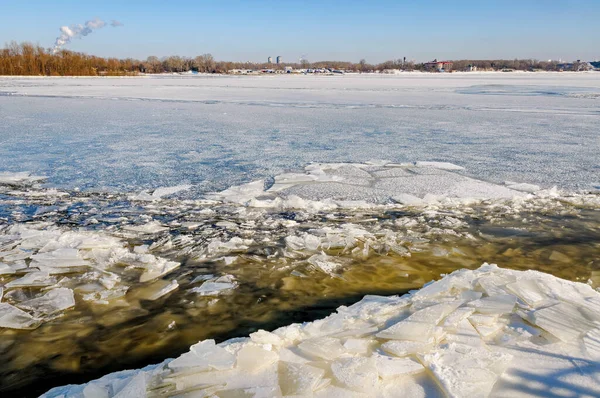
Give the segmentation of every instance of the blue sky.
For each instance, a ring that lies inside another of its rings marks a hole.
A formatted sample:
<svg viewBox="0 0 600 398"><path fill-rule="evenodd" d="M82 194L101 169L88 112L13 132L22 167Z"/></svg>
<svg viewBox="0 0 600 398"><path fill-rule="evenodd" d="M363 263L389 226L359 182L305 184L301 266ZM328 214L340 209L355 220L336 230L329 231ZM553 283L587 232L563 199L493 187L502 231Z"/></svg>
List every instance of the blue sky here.
<svg viewBox="0 0 600 398"><path fill-rule="evenodd" d="M340 60L377 62L406 56L408 60L451 59L527 58L572 60L600 58L600 0L556 0L520 1L506 0L410 1L394 0L368 1L258 0L250 1L222 0L204 1L108 0L98 1L0 0L0 45L12 40L33 42L50 48L59 34L60 26L85 22L96 17L106 21L117 20L125 25L119 28L105 27L81 39L75 39L65 48L102 56L145 58L150 55L162 56L169 55L192 56L208 52L220 60L247 61L264 61L267 57L280 55L286 60L296 60L303 54L310 60Z"/></svg>

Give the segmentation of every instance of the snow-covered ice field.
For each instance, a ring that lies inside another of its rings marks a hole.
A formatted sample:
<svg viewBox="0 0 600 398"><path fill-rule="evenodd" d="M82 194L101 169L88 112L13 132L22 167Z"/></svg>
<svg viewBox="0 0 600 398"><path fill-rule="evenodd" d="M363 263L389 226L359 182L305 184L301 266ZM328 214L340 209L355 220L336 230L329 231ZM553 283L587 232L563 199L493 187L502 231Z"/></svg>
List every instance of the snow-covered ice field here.
<svg viewBox="0 0 600 398"><path fill-rule="evenodd" d="M410 74L398 76L315 76L82 78L0 78L0 171L27 171L49 176L51 184L68 188L133 190L192 183L191 196L302 168L311 162L362 162L380 158L394 162L423 161L444 161L464 166L468 175L493 182L514 181L576 189L592 189L600 184L598 123L600 118L600 74L493 73L489 74Z"/></svg>
<svg viewBox="0 0 600 398"><path fill-rule="evenodd" d="M0 393L29 396L63 384L87 382L111 371L140 367L183 355L142 372L122 372L85 385L52 390L50 397L165 396L213 397L342 396L598 396L600 252L600 73L481 73L429 74L414 73L395 76L150 76L131 78L50 78L0 77L0 362ZM486 260L514 270L542 271L525 273L481 265Z"/></svg>

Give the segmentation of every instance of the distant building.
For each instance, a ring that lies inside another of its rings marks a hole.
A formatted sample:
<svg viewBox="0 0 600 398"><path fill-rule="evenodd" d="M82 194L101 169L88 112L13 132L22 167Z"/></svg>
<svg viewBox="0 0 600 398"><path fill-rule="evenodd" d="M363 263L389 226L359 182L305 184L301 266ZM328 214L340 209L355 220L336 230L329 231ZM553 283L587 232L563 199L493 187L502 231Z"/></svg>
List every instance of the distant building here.
<svg viewBox="0 0 600 398"><path fill-rule="evenodd" d="M274 63L273 62L273 60L271 56L269 56L268 59L267 63L268 62L270 64Z"/></svg>
<svg viewBox="0 0 600 398"><path fill-rule="evenodd" d="M449 61L438 61L436 58L434 61L428 62L424 64L426 70L431 71L439 71L437 72L448 71L452 69L452 67L453 63Z"/></svg>
<svg viewBox="0 0 600 398"><path fill-rule="evenodd" d="M594 69L595 70L599 70L600 72L600 61L596 61L592 62L589 62L589 63Z"/></svg>
<svg viewBox="0 0 600 398"><path fill-rule="evenodd" d="M281 64L282 62L282 58L281 56L277 56L276 58L276 62L277 64Z"/></svg>

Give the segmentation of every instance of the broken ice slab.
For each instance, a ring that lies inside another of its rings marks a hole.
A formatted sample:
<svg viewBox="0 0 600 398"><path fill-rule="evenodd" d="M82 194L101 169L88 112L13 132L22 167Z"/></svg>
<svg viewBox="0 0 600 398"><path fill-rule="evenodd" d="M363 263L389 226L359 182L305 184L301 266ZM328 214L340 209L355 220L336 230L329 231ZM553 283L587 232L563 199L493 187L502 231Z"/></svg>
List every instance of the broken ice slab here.
<svg viewBox="0 0 600 398"><path fill-rule="evenodd" d="M453 312L448 315L442 324L444 329L447 331L453 331L457 329L459 323L464 319L471 315L475 311L474 308L466 307L460 307Z"/></svg>
<svg viewBox="0 0 600 398"><path fill-rule="evenodd" d="M190 293L195 293L201 296L213 296L225 293L237 287L237 283L233 282L226 282L208 281L203 283L200 287L197 287L190 289Z"/></svg>
<svg viewBox="0 0 600 398"><path fill-rule="evenodd" d="M235 363L235 356L223 348L215 344L215 340L205 340L190 347L190 351L168 363L168 367L176 371L181 371L187 368L192 368L196 371L201 371L213 369L218 370L223 370L232 368Z"/></svg>
<svg viewBox="0 0 600 398"><path fill-rule="evenodd" d="M284 396L310 396L316 388L323 377L325 370L305 364L303 364L280 361L278 367L279 384L281 391Z"/></svg>
<svg viewBox="0 0 600 398"><path fill-rule="evenodd" d="M10 288L33 287L44 287L54 285L56 282L56 278L51 276L50 276L48 272L40 271L36 271L25 274L23 277L12 281L6 284L4 288L10 289Z"/></svg>
<svg viewBox="0 0 600 398"><path fill-rule="evenodd" d="M38 327L41 322L26 312L21 310L14 306L7 303L0 303L0 328L23 329L34 329Z"/></svg>
<svg viewBox="0 0 600 398"><path fill-rule="evenodd" d="M398 358L382 355L376 355L375 358L377 373L383 379L397 377L399 376L412 375L422 372L425 370L422 364L413 358Z"/></svg>
<svg viewBox="0 0 600 398"><path fill-rule="evenodd" d="M68 288L57 288L49 291L40 297L22 302L16 305L22 309L30 311L37 317L41 317L51 315L75 306L75 298L72 290Z"/></svg>
<svg viewBox="0 0 600 398"><path fill-rule="evenodd" d="M343 354L345 350L339 339L328 337L319 337L307 340L299 344L298 347L301 352L311 357L329 360L335 359Z"/></svg>
<svg viewBox="0 0 600 398"><path fill-rule="evenodd" d="M436 325L442 321L445 317L465 302L461 300L456 300L448 303L436 304L417 311L405 319L379 332L376 336L380 338L402 340L406 340L424 342L428 342L434 337L434 333L436 329Z"/></svg>
<svg viewBox="0 0 600 398"><path fill-rule="evenodd" d="M504 327L507 323L505 319L499 319L499 315L490 315L476 314L469 317L468 320L482 337L485 338L489 337Z"/></svg>
<svg viewBox="0 0 600 398"><path fill-rule="evenodd" d="M163 280L158 280L150 285L141 287L142 288L137 289L133 296L140 299L154 301L168 294L178 288L180 286L176 280L171 281Z"/></svg>
<svg viewBox="0 0 600 398"><path fill-rule="evenodd" d="M147 397L146 388L146 375L144 372L140 372L127 380L126 384L119 389L117 388L112 388L115 392L114 398L143 398Z"/></svg>
<svg viewBox="0 0 600 398"><path fill-rule="evenodd" d="M562 302L555 305L531 311L527 313L526 320L543 329L563 341L571 341L581 337L585 333L597 327L597 324L587 318L579 311L578 307L567 303Z"/></svg>
<svg viewBox="0 0 600 398"><path fill-rule="evenodd" d="M436 326L434 324L418 322L405 321L401 321L386 329L376 334L376 337L384 339L407 340L412 341L423 342L425 343L431 341L433 338Z"/></svg>
<svg viewBox="0 0 600 398"><path fill-rule="evenodd" d="M374 340L368 339L350 338L345 341L343 345L347 352L352 353L364 355L371 351L371 348L374 344Z"/></svg>
<svg viewBox="0 0 600 398"><path fill-rule="evenodd" d="M264 370L265 368L279 360L279 356L276 352L267 350L255 345L246 345L237 352L236 367L243 371L255 373Z"/></svg>
<svg viewBox="0 0 600 398"><path fill-rule="evenodd" d="M69 268L90 266L90 262L80 257L78 249L66 248L61 248L56 250L48 252L41 252L31 256L32 263L29 265L32 267L38 267L43 268L44 266L55 267L69 267Z"/></svg>
<svg viewBox="0 0 600 398"><path fill-rule="evenodd" d="M505 184L508 188L519 191L524 192L530 193L534 193L541 190L541 187L537 185L526 183L516 183L507 181Z"/></svg>
<svg viewBox="0 0 600 398"><path fill-rule="evenodd" d="M425 353L430 351L434 346L433 341L425 342L401 340L395 340L393 341L389 341L381 345L381 349L386 352L390 354L394 355L398 357L404 357L415 354L420 353Z"/></svg>
<svg viewBox="0 0 600 398"><path fill-rule="evenodd" d="M498 379L507 368L512 360L512 355L492 352L487 349L450 344L438 348L435 352L420 356L420 361L431 371L439 385L448 397L487 397Z"/></svg>
<svg viewBox="0 0 600 398"><path fill-rule="evenodd" d="M464 319L459 322L457 326L451 333L449 330L445 336L445 341L448 343L454 343L472 347L484 347L485 344L480 335L468 319Z"/></svg>
<svg viewBox="0 0 600 398"><path fill-rule="evenodd" d="M506 287L510 292L514 294L525 303L532 307L537 307L546 301L550 299L535 280L520 280L520 281L512 283L506 285Z"/></svg>
<svg viewBox="0 0 600 398"><path fill-rule="evenodd" d="M16 271L14 268L9 265L4 263L0 263L0 276L3 275L10 275L15 273Z"/></svg>
<svg viewBox="0 0 600 398"><path fill-rule="evenodd" d="M166 274L179 267L180 263L172 261L169 261L163 258L155 257L155 261L147 264L145 270L140 277L140 282L147 282L158 278Z"/></svg>
<svg viewBox="0 0 600 398"><path fill-rule="evenodd" d="M511 275L486 275L478 279L477 283L485 293L489 296L503 295L509 293L506 289L505 286L516 281L515 277Z"/></svg>
<svg viewBox="0 0 600 398"><path fill-rule="evenodd" d="M509 294L504 294L500 295L496 295L491 297L486 297L467 303L468 306L474 308L478 312L484 314L508 314L512 312L516 303L516 296Z"/></svg>
<svg viewBox="0 0 600 398"><path fill-rule="evenodd" d="M378 379L378 373L375 359L372 357L367 358L363 357L352 357L348 358L339 358L331 363L331 370L335 379L336 383L347 389L360 392L370 392L374 390Z"/></svg>
<svg viewBox="0 0 600 398"><path fill-rule="evenodd" d="M335 257L326 255L324 252L320 254L316 254L310 257L307 261L316 268L328 274L332 275L346 264L342 260Z"/></svg>

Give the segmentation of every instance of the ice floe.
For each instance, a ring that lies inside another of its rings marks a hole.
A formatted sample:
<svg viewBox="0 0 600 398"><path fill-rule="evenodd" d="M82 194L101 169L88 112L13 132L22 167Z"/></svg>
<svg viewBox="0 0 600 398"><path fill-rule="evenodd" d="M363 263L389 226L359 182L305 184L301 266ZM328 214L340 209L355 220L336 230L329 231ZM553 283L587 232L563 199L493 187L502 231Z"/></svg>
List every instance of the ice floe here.
<svg viewBox="0 0 600 398"><path fill-rule="evenodd" d="M177 280L163 281L158 279L179 267L180 263L156 256L150 253L130 248L127 242L113 236L98 232L65 230L47 223L14 224L3 229L0 254L0 273L4 295L0 315L0 327L19 329L31 329L58 316L65 311L74 308L78 301L102 305L125 295L130 287L120 275L136 275L140 283L149 285L139 291L136 297L147 300L156 300L178 288ZM153 227L139 229L140 235L150 230L154 232L157 227L150 223Z"/></svg>
<svg viewBox="0 0 600 398"><path fill-rule="evenodd" d="M362 163L314 163L306 166L305 173L288 173L275 176L274 183L270 186L262 180L231 188L221 192L208 195L209 198L221 200L258 207L311 207L319 209L342 207L364 206L369 203L374 204L398 203L406 205L419 205L448 200L459 200L463 201L489 199L505 199L525 196L524 193L534 193L540 191L540 187L530 184L511 183L504 186L478 180L456 173L464 168L451 163L435 162L393 163L386 161Z"/></svg>
<svg viewBox="0 0 600 398"><path fill-rule="evenodd" d="M445 396L458 397L553 396L563 391L576 396L599 396L600 390L600 294L587 285L568 281L535 271L513 271L485 264L476 270L459 270L410 294L399 297L366 296L353 306L342 307L326 318L309 323L289 325L270 332L261 330L250 335L216 344L214 340L201 341L180 357L142 370L115 373L83 385L73 385L54 388L42 397L146 396L233 397L243 396L264 397L301 396L330 397L388 397L395 396L414 397ZM15 308L6 322L28 323L33 322Z"/></svg>

